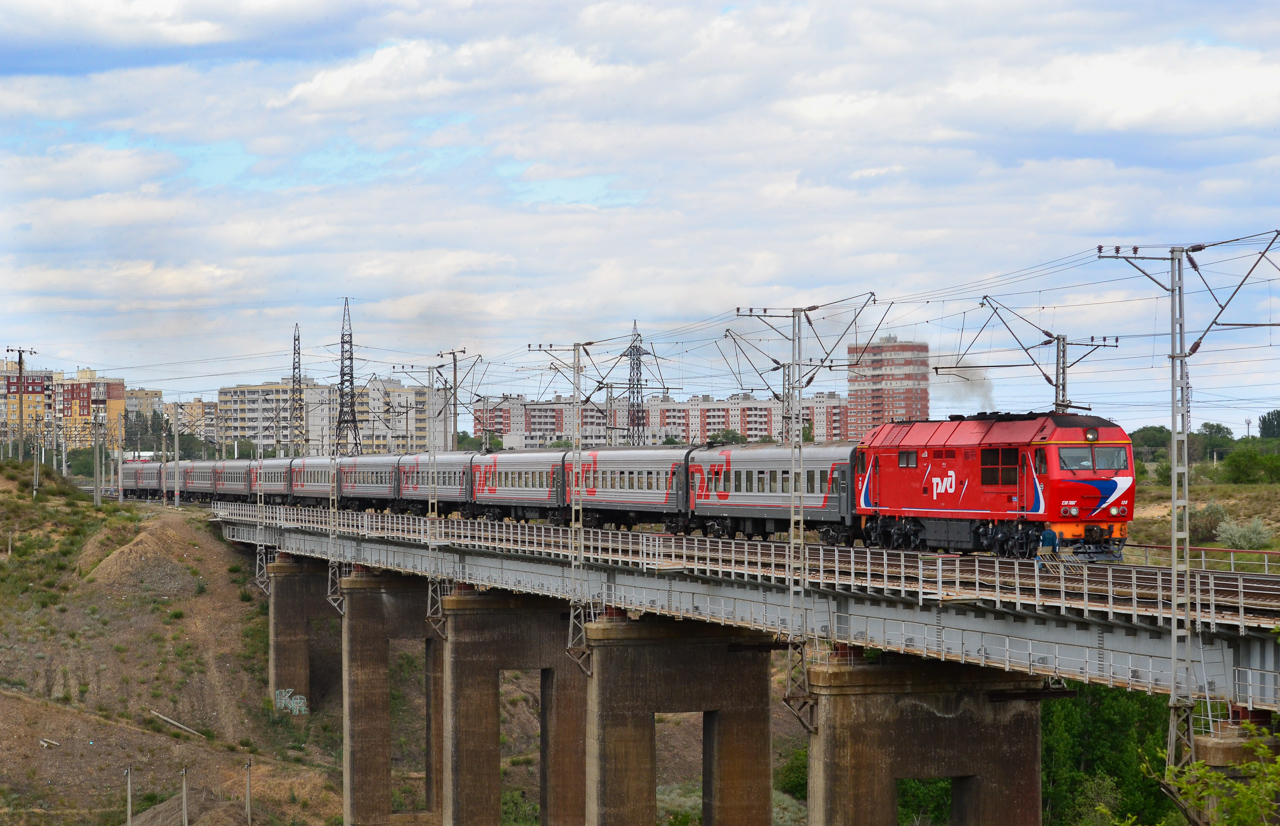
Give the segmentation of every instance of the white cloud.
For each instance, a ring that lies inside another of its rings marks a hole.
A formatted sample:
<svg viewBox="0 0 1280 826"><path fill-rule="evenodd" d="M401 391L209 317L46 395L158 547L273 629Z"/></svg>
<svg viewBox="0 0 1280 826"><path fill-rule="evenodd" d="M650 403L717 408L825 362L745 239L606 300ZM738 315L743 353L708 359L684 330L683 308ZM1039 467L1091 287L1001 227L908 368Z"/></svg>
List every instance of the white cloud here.
<svg viewBox="0 0 1280 826"><path fill-rule="evenodd" d="M339 296L354 295L358 334L369 345L422 354L460 343L490 355L521 350L526 343L612 336L636 318L650 332L745 305L815 303L872 289L885 299L1018 269L1104 243L1226 236L1276 223L1278 54L1265 38L1243 39L1245 9L1222 23L1220 39L1185 36L1196 24L1190 11L1020 4L763 4L731 9L695 3L414 4L170 4L17 5L0 14L39 42L114 50L101 67L43 73L18 66L0 80L0 236L9 257L0 263L5 307L57 306L84 334L82 364L102 353L127 354L141 324L192 337L170 345L176 361L220 348L241 353L286 346L292 318L302 319L308 341L332 341ZM713 345L723 326L667 343L690 391L732 389ZM1153 319L1109 311L1058 314L1072 334L1149 332ZM957 331L936 324L937 304L898 304L887 325L953 347ZM1009 282L1010 300L1039 305L1066 299L1045 279ZM1021 402L1044 388L991 374L993 390ZM51 340L39 322L6 314L15 335ZM491 375L524 390L538 383L530 375L494 366ZM1077 284L1115 270L1069 270L1056 277Z"/></svg>

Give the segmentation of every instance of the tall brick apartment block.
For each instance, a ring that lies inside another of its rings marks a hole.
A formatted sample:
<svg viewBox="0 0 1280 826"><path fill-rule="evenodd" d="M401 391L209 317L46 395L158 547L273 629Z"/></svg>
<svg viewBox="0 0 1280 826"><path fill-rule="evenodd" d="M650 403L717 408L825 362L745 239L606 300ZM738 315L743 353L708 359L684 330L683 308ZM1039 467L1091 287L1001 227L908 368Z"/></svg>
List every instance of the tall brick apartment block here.
<svg viewBox="0 0 1280 826"><path fill-rule="evenodd" d="M927 343L898 341L897 336L887 335L867 347L859 365L850 367L848 381L848 419L846 438L855 441L868 431L883 423L902 420L920 420L929 418L929 372ZM852 344L849 348L850 363L862 352L862 348Z"/></svg>

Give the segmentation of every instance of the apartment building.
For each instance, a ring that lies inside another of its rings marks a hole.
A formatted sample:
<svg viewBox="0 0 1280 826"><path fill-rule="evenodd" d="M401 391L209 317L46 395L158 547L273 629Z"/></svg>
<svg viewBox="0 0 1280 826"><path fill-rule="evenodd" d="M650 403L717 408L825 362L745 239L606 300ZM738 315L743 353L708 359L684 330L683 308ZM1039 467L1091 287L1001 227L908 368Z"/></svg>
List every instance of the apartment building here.
<svg viewBox="0 0 1280 826"><path fill-rule="evenodd" d="M857 439L878 425L894 421L929 419L929 372L927 343L900 341L894 335L886 335L866 347L865 352L855 346L849 346L848 400L846 433L848 438ZM851 364L860 354L859 364Z"/></svg>
<svg viewBox="0 0 1280 826"><path fill-rule="evenodd" d="M744 392L719 400L710 395L696 395L681 401L665 394L646 398L641 411L646 444L659 444L668 439L690 444L705 442L711 435L726 430L735 430L751 441L771 440L782 441L785 436L781 401L757 398ZM522 395L511 395L489 400L476 413L477 428L499 435L507 448L537 447L572 438L572 399L559 395L543 401L531 401ZM582 408L582 436L584 445L591 447L628 444L628 399L619 395L594 399ZM802 400L803 421L812 424L814 441L823 442L843 439L846 416L845 400L838 393L821 393Z"/></svg>

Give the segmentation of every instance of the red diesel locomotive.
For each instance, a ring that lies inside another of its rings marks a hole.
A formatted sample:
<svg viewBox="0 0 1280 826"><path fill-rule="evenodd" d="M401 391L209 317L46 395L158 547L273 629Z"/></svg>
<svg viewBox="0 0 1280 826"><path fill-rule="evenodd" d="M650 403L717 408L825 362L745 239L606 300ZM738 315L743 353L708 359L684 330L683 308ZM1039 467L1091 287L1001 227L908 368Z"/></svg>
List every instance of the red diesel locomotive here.
<svg viewBox="0 0 1280 826"><path fill-rule="evenodd" d="M857 448L855 474L856 506L866 544L888 548L966 552L984 550L1003 556L1032 556L1045 546L1094 560L1119 560L1132 518L1134 495L1130 439L1120 426L1101 417L1053 413L981 414L951 417L946 421L908 422L883 425L867 434Z"/></svg>

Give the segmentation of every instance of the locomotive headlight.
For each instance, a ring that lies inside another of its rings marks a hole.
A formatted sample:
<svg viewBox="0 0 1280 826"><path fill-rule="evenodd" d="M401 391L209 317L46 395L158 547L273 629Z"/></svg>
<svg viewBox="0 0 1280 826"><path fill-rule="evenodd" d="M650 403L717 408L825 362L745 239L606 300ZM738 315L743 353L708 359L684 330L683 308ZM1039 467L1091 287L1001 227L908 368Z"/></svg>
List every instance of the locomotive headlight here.
<svg viewBox="0 0 1280 826"><path fill-rule="evenodd" d="M1127 515L1128 511L1127 507L1122 506L1120 509L1120 514L1123 515Z"/></svg>
<svg viewBox="0 0 1280 826"><path fill-rule="evenodd" d="M1085 432L1085 440L1088 442L1096 442L1098 438L1098 431L1093 428L1088 428Z"/></svg>
<svg viewBox="0 0 1280 826"><path fill-rule="evenodd" d="M1070 508L1064 506L1061 510L1061 514L1064 516L1069 516L1070 514Z"/></svg>
<svg viewBox="0 0 1280 826"><path fill-rule="evenodd" d="M1109 509L1110 515L1115 516L1119 515L1120 510L1117 506L1113 506Z"/></svg>
<svg viewBox="0 0 1280 826"><path fill-rule="evenodd" d="M1070 507L1070 516L1077 516L1079 513L1079 507Z"/></svg>

